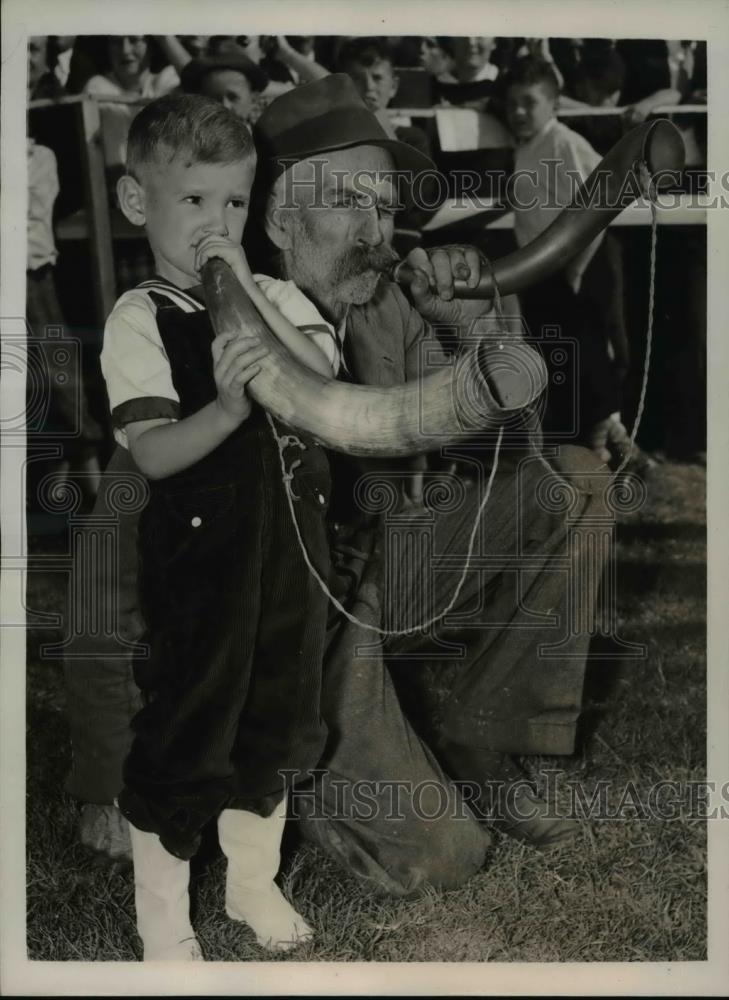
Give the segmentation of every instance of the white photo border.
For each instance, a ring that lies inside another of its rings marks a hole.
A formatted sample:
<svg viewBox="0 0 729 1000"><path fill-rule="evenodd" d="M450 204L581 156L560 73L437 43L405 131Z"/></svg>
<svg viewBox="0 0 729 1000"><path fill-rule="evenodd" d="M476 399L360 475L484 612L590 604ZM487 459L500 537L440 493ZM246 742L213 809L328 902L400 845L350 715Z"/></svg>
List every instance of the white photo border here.
<svg viewBox="0 0 729 1000"><path fill-rule="evenodd" d="M684 963L202 963L149 967L141 963L28 962L25 944L25 639L23 627L0 627L0 991L5 995L453 995L724 995L729 980L729 820L709 822L708 961ZM704 38L708 41L709 143L709 170L729 171L729 129L721 99L729 94L729 6L721 0L643 0L618 4L604 0L408 0L371 0L357 5L339 0L277 0L276 4L250 0L127 0L123 3L101 3L90 0L5 0L2 6L2 224L0 306L2 336L16 338L24 328L26 201L25 122L27 37L34 34L192 33L235 33L237 23L247 32L303 34L416 34L424 23L432 34L463 34L488 27L494 36L611 36L657 38ZM729 779L729 550L726 519L729 478L729 337L724 328L729 311L729 212L716 207L708 213L708 677L708 778L720 785ZM25 451L14 443L2 446L0 496L3 553L24 552L25 515L20 487ZM3 572L0 594L1 621L23 622L23 573ZM25 391L23 373L3 369L0 420L22 410Z"/></svg>

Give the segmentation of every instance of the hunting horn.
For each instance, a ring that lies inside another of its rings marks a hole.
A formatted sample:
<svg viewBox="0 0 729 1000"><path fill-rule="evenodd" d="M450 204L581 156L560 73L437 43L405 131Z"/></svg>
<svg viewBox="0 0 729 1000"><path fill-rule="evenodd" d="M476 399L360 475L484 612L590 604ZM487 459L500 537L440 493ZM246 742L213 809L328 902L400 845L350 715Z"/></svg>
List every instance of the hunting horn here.
<svg viewBox="0 0 729 1000"><path fill-rule="evenodd" d="M457 298L493 298L495 279L501 294L509 294L534 285L560 270L583 249L618 215L636 199L643 187L638 170L643 163L658 188L675 179L684 162L685 148L679 130L668 119L659 119L638 125L619 140L580 186L571 204L563 209L553 223L529 244L493 263L491 272L485 272L476 288L469 288L464 280L455 279L453 292ZM405 262L395 263L391 273L392 278L402 284L411 284L416 272Z"/></svg>

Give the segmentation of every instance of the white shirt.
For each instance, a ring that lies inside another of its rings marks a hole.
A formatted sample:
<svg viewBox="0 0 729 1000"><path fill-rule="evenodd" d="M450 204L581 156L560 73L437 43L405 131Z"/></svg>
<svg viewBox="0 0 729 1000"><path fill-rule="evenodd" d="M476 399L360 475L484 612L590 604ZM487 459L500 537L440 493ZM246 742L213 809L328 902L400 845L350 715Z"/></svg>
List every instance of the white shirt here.
<svg viewBox="0 0 729 1000"><path fill-rule="evenodd" d="M52 150L29 139L27 147L28 157L27 270L35 270L46 264L55 264L57 253L54 238L52 219L54 204L59 192L59 184L56 157Z"/></svg>
<svg viewBox="0 0 729 1000"><path fill-rule="evenodd" d="M105 325L101 362L112 414L125 403L146 398L160 401L160 411L156 416L167 416L180 400L174 387L169 361L158 330L154 304L143 287L138 287L123 294L118 300ZM327 358L336 374L340 363L340 353L333 327L324 321L316 308L291 281L283 281L262 275L254 275L254 279L267 298L290 323L311 337ZM186 311L191 312L205 308L186 292L174 289L170 284L169 296ZM123 447L128 447L127 435L122 426L114 429L115 438Z"/></svg>
<svg viewBox="0 0 729 1000"><path fill-rule="evenodd" d="M514 228L516 241L521 248L530 243L546 229L572 200L579 186L601 161L601 157L583 137L553 117L539 133L522 145L516 147L513 195L515 221ZM567 277L575 291L579 290L583 273L603 238L602 233L590 245L568 264L565 270Z"/></svg>

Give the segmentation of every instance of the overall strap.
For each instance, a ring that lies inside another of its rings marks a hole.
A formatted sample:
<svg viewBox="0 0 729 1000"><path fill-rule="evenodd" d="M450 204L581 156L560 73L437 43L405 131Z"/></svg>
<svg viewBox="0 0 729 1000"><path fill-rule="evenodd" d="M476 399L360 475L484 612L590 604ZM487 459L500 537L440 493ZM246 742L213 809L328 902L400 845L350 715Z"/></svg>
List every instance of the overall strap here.
<svg viewBox="0 0 729 1000"><path fill-rule="evenodd" d="M160 279L154 278L143 282L135 287L148 293L155 305L159 305L159 296L163 297L186 313L205 311L205 306L186 291L180 289Z"/></svg>
<svg viewBox="0 0 729 1000"><path fill-rule="evenodd" d="M214 379L211 347L215 334L210 323L210 317L205 305L196 299L188 292L178 289L163 279L150 279L137 286L137 290L145 293L155 308L157 330L169 364L172 381L179 398L181 416L186 417L196 412L216 397L217 391Z"/></svg>

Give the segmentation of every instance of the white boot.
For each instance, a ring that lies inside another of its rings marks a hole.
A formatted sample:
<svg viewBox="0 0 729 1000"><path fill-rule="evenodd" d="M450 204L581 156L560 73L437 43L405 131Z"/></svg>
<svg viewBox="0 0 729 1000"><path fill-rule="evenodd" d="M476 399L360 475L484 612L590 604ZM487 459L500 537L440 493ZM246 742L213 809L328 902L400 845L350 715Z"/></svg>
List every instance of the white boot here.
<svg viewBox="0 0 729 1000"><path fill-rule="evenodd" d="M313 937L313 931L287 901L274 882L280 863L280 844L286 817L285 798L268 818L240 810L224 810L218 820L219 843L228 860L226 883L226 913L231 919L245 922L252 928L260 945L273 950L288 950Z"/></svg>
<svg viewBox="0 0 729 1000"><path fill-rule="evenodd" d="M137 929L144 946L144 961L175 960L204 960L190 922L189 879L189 862L178 859L164 849L157 834L140 831L130 824L134 872Z"/></svg>

